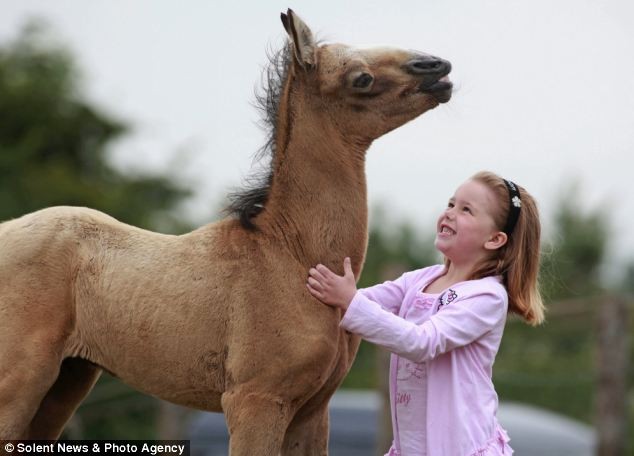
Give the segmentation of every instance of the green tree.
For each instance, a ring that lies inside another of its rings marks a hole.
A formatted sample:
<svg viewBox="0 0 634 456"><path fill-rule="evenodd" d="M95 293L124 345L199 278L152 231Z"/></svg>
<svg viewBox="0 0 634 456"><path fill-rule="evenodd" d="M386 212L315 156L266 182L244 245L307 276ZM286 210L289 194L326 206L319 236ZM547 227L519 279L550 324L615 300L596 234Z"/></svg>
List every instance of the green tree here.
<svg viewBox="0 0 634 456"><path fill-rule="evenodd" d="M52 33L41 23L30 22L14 40L0 45L0 220L16 217L34 210L53 205L79 205L100 209L125 222L148 228L159 225L162 230L175 231L185 228L169 213L190 193L167 177L157 175L133 176L121 173L108 162L107 147L130 129L125 123L107 114L87 100L81 92L78 70L71 55L62 45L54 44Z"/></svg>
<svg viewBox="0 0 634 456"><path fill-rule="evenodd" d="M607 248L609 226L607 221L608 217L600 207L585 211L579 206L575 197L579 192L578 184L572 184L564 193L559 203L554 222L555 228L553 239L546 246L543 258L541 280L542 289L547 299L552 300L597 295L603 288L600 277L600 269L603 264Z"/></svg>

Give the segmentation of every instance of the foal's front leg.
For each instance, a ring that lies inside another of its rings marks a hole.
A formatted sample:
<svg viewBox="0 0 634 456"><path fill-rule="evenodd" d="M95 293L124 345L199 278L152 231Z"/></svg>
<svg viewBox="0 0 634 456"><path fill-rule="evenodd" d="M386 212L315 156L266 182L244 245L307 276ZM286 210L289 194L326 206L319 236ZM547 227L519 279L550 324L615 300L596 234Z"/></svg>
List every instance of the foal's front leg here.
<svg viewBox="0 0 634 456"><path fill-rule="evenodd" d="M290 405L278 397L273 396L269 393L248 392L246 387L224 393L222 397L222 404L230 436L230 456L279 456L286 429L291 418Z"/></svg>
<svg viewBox="0 0 634 456"><path fill-rule="evenodd" d="M328 452L329 423L328 406L327 402L316 409L308 410L305 408L298 411L288 428L284 441L281 454L284 456L326 456Z"/></svg>

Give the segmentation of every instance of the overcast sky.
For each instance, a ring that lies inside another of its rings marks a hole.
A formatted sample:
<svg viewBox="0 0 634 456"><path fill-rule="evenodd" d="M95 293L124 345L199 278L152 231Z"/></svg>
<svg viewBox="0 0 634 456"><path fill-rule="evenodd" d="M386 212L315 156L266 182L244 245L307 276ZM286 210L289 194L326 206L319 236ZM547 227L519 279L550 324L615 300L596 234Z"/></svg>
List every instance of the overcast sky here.
<svg viewBox="0 0 634 456"><path fill-rule="evenodd" d="M139 169L168 170L192 184L198 194L189 209L197 212L200 223L208 220L231 188L239 185L251 168L253 155L265 138L258 126L258 114L251 104L268 48L281 46L285 35L278 14L291 6L323 40L361 46L388 45L423 51L451 60L454 69L451 76L457 89L451 101L376 141L368 152L367 167L370 204L383 204L394 221L409 219L427 232L433 229L435 218L457 186L475 172L487 168L519 183L538 199L547 229L558 197L570 182L578 180L582 186L574 197L584 209L606 205L611 224L616 263L634 255L634 192L632 188L634 133L634 4L629 0L435 1L295 1L214 2L210 1L0 0L0 41L13 36L29 16L47 19L61 40L73 50L83 71L85 92L105 109L135 125L133 134L117 144L112 151L118 165Z"/></svg>

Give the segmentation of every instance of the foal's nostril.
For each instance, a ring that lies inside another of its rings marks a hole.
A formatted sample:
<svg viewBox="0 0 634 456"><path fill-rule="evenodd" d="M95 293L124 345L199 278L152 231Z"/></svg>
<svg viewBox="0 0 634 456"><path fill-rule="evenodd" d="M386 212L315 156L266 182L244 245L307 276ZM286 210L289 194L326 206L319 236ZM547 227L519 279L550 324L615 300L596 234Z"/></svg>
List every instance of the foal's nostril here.
<svg viewBox="0 0 634 456"><path fill-rule="evenodd" d="M412 66L416 69L425 70L433 70L437 69L442 65L440 61L433 60L435 61L420 61L414 62Z"/></svg>
<svg viewBox="0 0 634 456"><path fill-rule="evenodd" d="M419 57L407 63L407 67L408 71L414 74L434 74L445 75L449 73L451 66L449 62L439 58L428 56L423 57Z"/></svg>

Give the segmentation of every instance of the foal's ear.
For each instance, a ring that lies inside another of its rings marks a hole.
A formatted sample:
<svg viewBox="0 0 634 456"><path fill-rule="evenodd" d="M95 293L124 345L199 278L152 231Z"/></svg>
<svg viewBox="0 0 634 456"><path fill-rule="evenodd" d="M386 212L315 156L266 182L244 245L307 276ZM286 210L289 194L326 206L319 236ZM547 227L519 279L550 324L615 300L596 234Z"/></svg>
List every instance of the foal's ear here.
<svg viewBox="0 0 634 456"><path fill-rule="evenodd" d="M317 58L316 45L310 28L289 8L287 14L281 13L281 20L289 36L290 41L293 45L294 55L297 62L303 69L307 71L315 67Z"/></svg>

